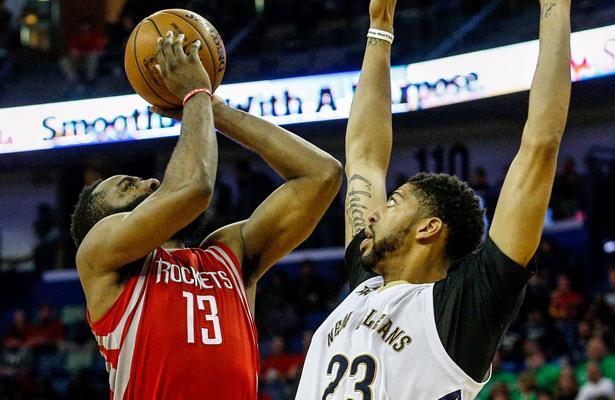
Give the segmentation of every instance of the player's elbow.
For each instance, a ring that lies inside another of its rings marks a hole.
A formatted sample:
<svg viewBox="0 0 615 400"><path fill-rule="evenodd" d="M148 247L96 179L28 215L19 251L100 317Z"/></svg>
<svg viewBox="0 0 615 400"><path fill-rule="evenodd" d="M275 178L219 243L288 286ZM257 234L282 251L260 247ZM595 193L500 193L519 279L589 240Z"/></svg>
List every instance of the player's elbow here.
<svg viewBox="0 0 615 400"><path fill-rule="evenodd" d="M213 188L213 184L207 180L199 179L200 180L195 180L186 184L184 188L184 196L186 200L192 203L197 204L201 204L205 207L208 206L212 198L214 189Z"/></svg>
<svg viewBox="0 0 615 400"><path fill-rule="evenodd" d="M561 136L551 135L544 135L539 137L535 137L523 138L522 142L521 149L531 154L535 158L546 157L550 158L557 157L561 142Z"/></svg>
<svg viewBox="0 0 615 400"><path fill-rule="evenodd" d="M565 126L565 120L559 119L546 119L535 121L529 120L526 126L526 130L523 136L521 147L533 153L538 154L553 155L558 153L561 143Z"/></svg>
<svg viewBox="0 0 615 400"><path fill-rule="evenodd" d="M321 189L329 193L336 194L339 190L341 186L343 175L343 168L341 163L336 159L332 157L328 157L326 161L322 166L319 180L321 184Z"/></svg>

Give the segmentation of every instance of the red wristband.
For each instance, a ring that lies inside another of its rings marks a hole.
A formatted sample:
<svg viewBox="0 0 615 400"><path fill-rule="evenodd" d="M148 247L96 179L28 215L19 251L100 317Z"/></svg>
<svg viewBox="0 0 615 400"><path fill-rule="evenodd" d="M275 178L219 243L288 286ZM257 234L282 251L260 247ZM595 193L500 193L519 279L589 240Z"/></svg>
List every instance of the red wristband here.
<svg viewBox="0 0 615 400"><path fill-rule="evenodd" d="M183 106L185 106L188 101L197 94L200 93L206 93L213 100L213 96L212 91L206 88L198 88L192 90L184 97L183 102Z"/></svg>

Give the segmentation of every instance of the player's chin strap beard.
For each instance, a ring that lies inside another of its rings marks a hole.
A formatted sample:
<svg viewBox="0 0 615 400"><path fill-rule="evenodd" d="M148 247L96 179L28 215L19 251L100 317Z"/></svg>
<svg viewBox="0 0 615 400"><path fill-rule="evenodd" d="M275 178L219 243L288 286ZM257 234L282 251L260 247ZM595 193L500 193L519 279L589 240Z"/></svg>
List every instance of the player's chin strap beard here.
<svg viewBox="0 0 615 400"><path fill-rule="evenodd" d="M148 193L136 198L126 205L118 207L112 208L114 207L109 207L105 216L107 216L119 213L128 212L132 211L148 197L152 193Z"/></svg>
<svg viewBox="0 0 615 400"><path fill-rule="evenodd" d="M387 255L394 252L403 246L405 237L409 234L417 218L415 218L403 229L394 236L392 237L386 237L377 243L376 237L376 233L374 229L370 227L370 230L372 234L372 251L362 259L362 265L364 269L370 272L376 272L374 269L377 263L385 259Z"/></svg>

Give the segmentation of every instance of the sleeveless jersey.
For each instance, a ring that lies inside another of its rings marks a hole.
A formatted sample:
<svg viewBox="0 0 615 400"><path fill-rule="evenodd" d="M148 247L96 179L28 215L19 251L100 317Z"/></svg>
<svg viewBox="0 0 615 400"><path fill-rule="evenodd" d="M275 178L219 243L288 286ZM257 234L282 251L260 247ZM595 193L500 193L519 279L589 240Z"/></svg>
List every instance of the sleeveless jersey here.
<svg viewBox="0 0 615 400"><path fill-rule="evenodd" d="M257 400L257 376L259 365L256 328L250 311L239 264L231 250L220 242L205 249L187 249L167 250L159 248L149 256L139 274L131 278L121 295L112 307L98 322L89 322L107 366L112 399L211 399Z"/></svg>
<svg viewBox="0 0 615 400"><path fill-rule="evenodd" d="M374 277L359 285L333 312L317 330L308 351L296 398L300 400L328 399L377 400L446 400L473 399L485 384L473 381L450 359L439 338L434 318L433 299L433 284L398 284L379 291L383 284L383 277Z"/></svg>

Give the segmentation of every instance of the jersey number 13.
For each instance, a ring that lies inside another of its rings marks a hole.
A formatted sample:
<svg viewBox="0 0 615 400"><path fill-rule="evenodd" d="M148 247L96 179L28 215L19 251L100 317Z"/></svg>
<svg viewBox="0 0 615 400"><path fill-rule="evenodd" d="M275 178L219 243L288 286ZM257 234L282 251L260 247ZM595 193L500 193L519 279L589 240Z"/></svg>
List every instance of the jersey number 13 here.
<svg viewBox="0 0 615 400"><path fill-rule="evenodd" d="M210 295L196 295L196 305L198 311L206 311L206 303L208 303L210 312L208 313L199 313L204 315L205 320L212 323L213 327L213 331L210 335L210 329L204 328L200 329L201 342L206 345L218 345L222 343L222 338L217 306L215 297ZM187 343L195 343L195 328L194 324L195 312L195 297L193 293L185 291L182 292L183 296L186 300L187 326Z"/></svg>

